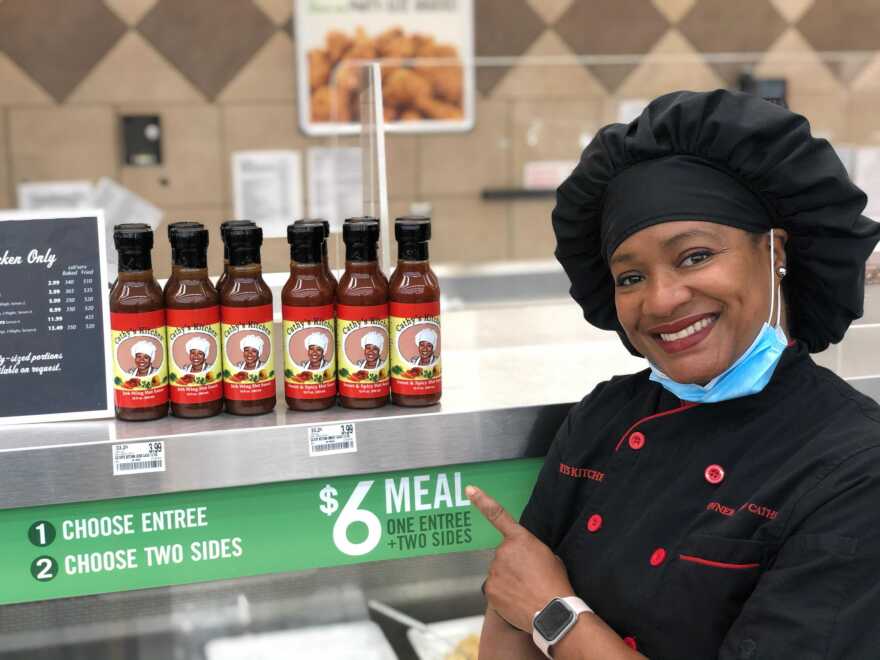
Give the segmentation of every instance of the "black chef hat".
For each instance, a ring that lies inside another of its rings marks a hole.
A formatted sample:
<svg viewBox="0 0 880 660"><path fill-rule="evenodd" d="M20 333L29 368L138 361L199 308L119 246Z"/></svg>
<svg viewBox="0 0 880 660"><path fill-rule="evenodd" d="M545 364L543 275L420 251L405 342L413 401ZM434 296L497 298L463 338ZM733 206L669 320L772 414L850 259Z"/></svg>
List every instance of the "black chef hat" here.
<svg viewBox="0 0 880 660"><path fill-rule="evenodd" d="M571 280L571 295L583 307L585 319L599 328L616 331L632 354L639 355L626 338L615 311L613 282L607 260L619 244L632 234L651 225L672 220L702 219L761 233L777 227L788 231L786 274L783 283L791 335L805 342L813 353L841 340L851 321L863 314L865 263L880 237L880 225L861 215L867 197L851 180L829 141L812 137L807 118L753 95L723 90L708 92L674 92L655 99L630 123L604 126L585 149L575 170L559 187L552 222L557 241L556 255Z"/></svg>

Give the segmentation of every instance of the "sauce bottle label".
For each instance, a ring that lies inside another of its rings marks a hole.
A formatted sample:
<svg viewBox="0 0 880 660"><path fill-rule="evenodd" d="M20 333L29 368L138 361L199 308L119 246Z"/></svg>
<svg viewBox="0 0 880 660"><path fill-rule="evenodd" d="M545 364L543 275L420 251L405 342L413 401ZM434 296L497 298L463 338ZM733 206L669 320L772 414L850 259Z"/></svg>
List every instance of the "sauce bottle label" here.
<svg viewBox="0 0 880 660"><path fill-rule="evenodd" d="M168 352L168 365L171 402L181 404L198 404L216 401L222 397L222 359L220 317L219 306L197 309L166 309Z"/></svg>
<svg viewBox="0 0 880 660"><path fill-rule="evenodd" d="M396 394L409 395L437 394L441 392L441 338L440 305L439 301L424 303L390 303L391 359L391 391Z"/></svg>
<svg viewBox="0 0 880 660"><path fill-rule="evenodd" d="M221 324L224 397L231 400L259 400L275 396L275 377L273 357L273 329L272 304L253 307L221 307Z"/></svg>
<svg viewBox="0 0 880 660"><path fill-rule="evenodd" d="M115 403L118 408L148 408L167 404L169 396L166 345L165 310L157 310L149 312L111 312L112 359L114 376Z"/></svg>
<svg viewBox="0 0 880 660"><path fill-rule="evenodd" d="M337 308L337 351L339 390L340 395L356 398L378 398L389 395L389 376L388 305L364 306L352 306L339 304Z"/></svg>
<svg viewBox="0 0 880 660"><path fill-rule="evenodd" d="M325 399L336 395L336 348L334 306L331 304L317 307L282 306L285 368L285 393L287 397L301 399Z"/></svg>

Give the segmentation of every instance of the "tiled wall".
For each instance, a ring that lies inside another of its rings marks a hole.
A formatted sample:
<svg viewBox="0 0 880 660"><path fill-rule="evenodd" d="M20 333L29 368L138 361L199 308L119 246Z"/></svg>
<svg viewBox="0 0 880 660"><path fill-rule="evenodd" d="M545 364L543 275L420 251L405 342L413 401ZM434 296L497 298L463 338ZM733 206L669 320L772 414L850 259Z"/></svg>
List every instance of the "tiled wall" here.
<svg viewBox="0 0 880 660"><path fill-rule="evenodd" d="M491 58L492 65L478 66L477 125L471 133L440 136L390 136L388 146L392 214L406 211L413 202L430 202L435 220L434 258L439 262L549 257L553 245L548 219L552 201L482 202L483 188L519 186L525 161L576 158L583 138L615 118L619 99L648 98L673 89L729 87L745 66L759 75L788 77L791 108L808 115L817 130L835 141L880 144L880 2L874 0L476 0L476 55ZM328 145L328 140L307 139L296 126L291 0L0 0L0 208L15 205L15 186L20 181L112 177L163 208L168 220L197 219L214 226L231 215L229 155L235 150ZM123 167L119 160L118 115L129 112L159 113L163 122L163 167ZM286 244L274 238L265 247L267 269L286 269ZM155 257L160 275L167 272L168 248L161 239ZM847 51L824 63L816 52ZM218 268L220 252L212 249L212 269Z"/></svg>

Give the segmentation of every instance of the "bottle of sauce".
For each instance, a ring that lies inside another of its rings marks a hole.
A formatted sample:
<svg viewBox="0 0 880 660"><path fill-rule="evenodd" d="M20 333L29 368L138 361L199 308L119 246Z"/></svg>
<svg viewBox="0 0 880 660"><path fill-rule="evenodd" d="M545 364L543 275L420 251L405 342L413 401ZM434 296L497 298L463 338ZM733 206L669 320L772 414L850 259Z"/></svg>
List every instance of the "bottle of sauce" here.
<svg viewBox="0 0 880 660"><path fill-rule="evenodd" d="M375 219L355 222L346 222L343 227L343 238L346 250L346 267L337 289L337 353L340 402L344 407L364 409L381 407L387 403L389 392L388 292L387 281L380 271L377 260L377 244L379 237L379 224Z"/></svg>
<svg viewBox="0 0 880 660"><path fill-rule="evenodd" d="M153 233L148 225L141 223L127 223L114 226L114 243L118 253L119 274L109 294L116 417L130 421L143 421L161 418L167 415L169 394L167 374L165 312L162 291L153 275L151 259Z"/></svg>
<svg viewBox="0 0 880 660"><path fill-rule="evenodd" d="M175 273L172 265L175 263L175 248L172 236L177 229L188 227L203 227L202 223L191 221L177 221L167 225L167 236L171 249L172 272L167 281L163 291L167 290L170 286L175 286ZM169 379L171 372L169 364Z"/></svg>
<svg viewBox="0 0 880 660"><path fill-rule="evenodd" d="M310 411L326 409L336 403L336 349L334 307L335 282L329 280L323 259L324 229L320 222L298 221L287 228L288 243L291 247L291 269L290 276L282 291L282 304L285 371L285 395L288 406L291 410Z"/></svg>
<svg viewBox="0 0 880 660"><path fill-rule="evenodd" d="M222 361L219 295L208 277L207 262L208 230L200 225L177 223L169 227L169 237L172 248L172 274L164 289L166 313L171 410L175 416L186 418L209 417L220 413L223 408Z"/></svg>
<svg viewBox="0 0 880 660"><path fill-rule="evenodd" d="M390 279L389 298L391 351L391 396L393 404L410 407L426 406L437 403L441 397L440 339L441 335L439 282L429 263L428 245L431 235L430 218L418 216L406 216L395 220L395 235L398 245L398 264Z"/></svg>
<svg viewBox="0 0 880 660"><path fill-rule="evenodd" d="M274 363L272 292L262 277L260 250L262 242L262 228L252 226L227 226L226 233L229 260L228 275L220 292L224 396L228 413L242 415L266 414L274 409L276 397Z"/></svg>
<svg viewBox="0 0 880 660"><path fill-rule="evenodd" d="M254 222L249 220L232 220L222 222L220 226L221 241L223 245L224 255L224 269L215 286L219 293L228 275L228 266L229 262L228 249L226 239L226 229L231 226L256 226Z"/></svg>

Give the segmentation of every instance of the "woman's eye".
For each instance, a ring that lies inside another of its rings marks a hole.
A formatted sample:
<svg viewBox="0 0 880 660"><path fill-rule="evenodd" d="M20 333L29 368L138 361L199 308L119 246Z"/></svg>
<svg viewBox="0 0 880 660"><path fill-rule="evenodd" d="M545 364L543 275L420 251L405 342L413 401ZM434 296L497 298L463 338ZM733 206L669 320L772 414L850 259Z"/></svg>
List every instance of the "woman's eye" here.
<svg viewBox="0 0 880 660"><path fill-rule="evenodd" d="M681 261L681 266L690 266L695 265L704 261L712 257L712 253L708 251L701 251L699 252L695 252L688 255Z"/></svg>
<svg viewBox="0 0 880 660"><path fill-rule="evenodd" d="M616 283L618 287L626 287L634 285L642 280L642 276L641 275L629 273L621 275L616 279Z"/></svg>

